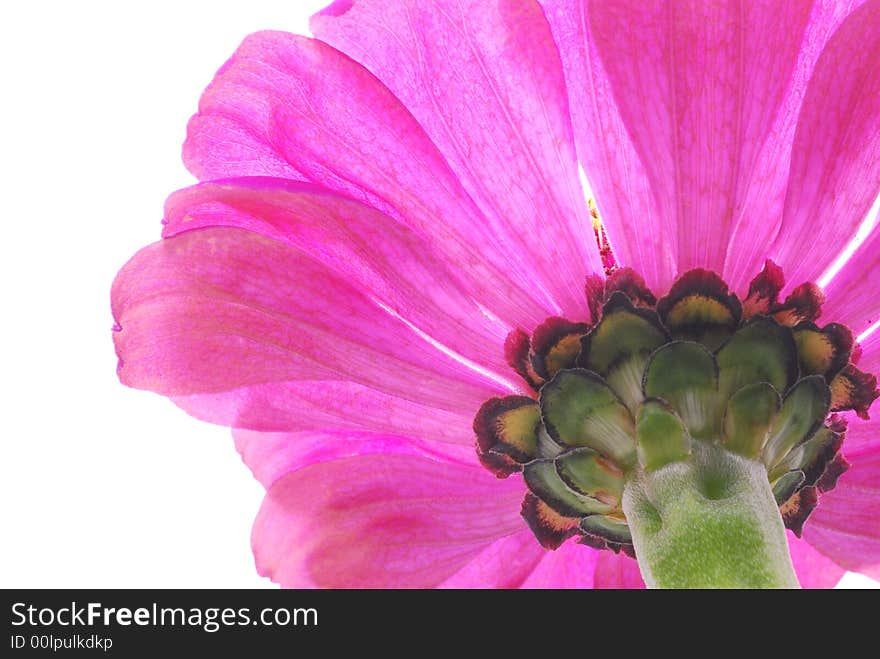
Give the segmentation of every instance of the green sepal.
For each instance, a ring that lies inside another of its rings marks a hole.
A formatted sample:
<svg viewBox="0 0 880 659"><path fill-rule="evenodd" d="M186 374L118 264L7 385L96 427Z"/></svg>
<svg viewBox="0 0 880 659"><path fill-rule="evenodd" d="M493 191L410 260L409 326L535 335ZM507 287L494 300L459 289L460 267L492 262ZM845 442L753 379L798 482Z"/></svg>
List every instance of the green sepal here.
<svg viewBox="0 0 880 659"><path fill-rule="evenodd" d="M802 536L804 524L818 504L820 491L818 487L805 485L795 491L791 497L779 506L779 512L784 525L799 538Z"/></svg>
<svg viewBox="0 0 880 659"><path fill-rule="evenodd" d="M624 293L615 291L603 308L601 321L586 335L581 340L581 352L577 362L579 366L593 371L604 377L613 366L622 359L638 353L649 354L669 340L668 336L654 311L636 308Z"/></svg>
<svg viewBox="0 0 880 659"><path fill-rule="evenodd" d="M797 352L791 329L781 325L766 316L755 316L736 332L725 345L721 347L716 356L719 369L719 388L723 397L727 398L734 392L749 384L764 382L771 384L777 391L787 391L797 378L798 370Z"/></svg>
<svg viewBox="0 0 880 659"><path fill-rule="evenodd" d="M632 543L632 536L629 528L626 522L622 520L604 515L598 514L591 515L580 520L579 527L582 532L588 535L598 536L607 540L612 543L625 544Z"/></svg>
<svg viewBox="0 0 880 659"><path fill-rule="evenodd" d="M579 518L572 518L561 515L541 499L531 492L527 492L522 502L521 515L526 522L538 541L544 548L552 550L558 549L565 541L577 532Z"/></svg>
<svg viewBox="0 0 880 659"><path fill-rule="evenodd" d="M618 394L633 414L641 398L641 380L645 364L651 353L670 339L654 310L637 309L623 292L617 291L612 294L603 308L601 321L586 335L581 340L581 350L578 360L578 365L601 375Z"/></svg>
<svg viewBox="0 0 880 659"><path fill-rule="evenodd" d="M714 358L707 348L699 343L687 341L676 341L663 346L652 354L646 368L643 384L643 393L646 398L661 398L669 403L678 413L692 437L708 437L714 434L716 425L717 377L717 367Z"/></svg>
<svg viewBox="0 0 880 659"><path fill-rule="evenodd" d="M473 425L479 459L485 467L501 478L521 469L521 465L538 456L538 436L541 431L541 418L539 405L534 399L524 396L508 396L501 398L491 398L482 405L475 418Z"/></svg>
<svg viewBox="0 0 880 659"><path fill-rule="evenodd" d="M639 353L623 359L612 367L605 377L606 382L617 394L630 412L635 415L643 398L642 383L646 365L650 355Z"/></svg>
<svg viewBox="0 0 880 659"><path fill-rule="evenodd" d="M770 470L794 448L811 437L822 424L829 411L831 396L829 388L823 375L811 375L799 380L784 397L780 412L772 424L763 455L764 462Z"/></svg>
<svg viewBox="0 0 880 659"><path fill-rule="evenodd" d="M805 480L805 475L801 470L787 472L770 483L774 497L778 505L785 503L801 486Z"/></svg>
<svg viewBox="0 0 880 659"><path fill-rule="evenodd" d="M582 369L573 369L560 372L540 390L541 412L548 435L560 445L573 448L588 447L610 459L622 469L627 469L634 463L635 455L634 426L631 414L617 395L596 373Z"/></svg>
<svg viewBox="0 0 880 659"><path fill-rule="evenodd" d="M822 474L827 464L837 452L842 442L842 436L831 429L824 426L817 430L811 438L792 449L769 471L769 480L774 481L787 471L800 470L805 473L807 485L813 485Z"/></svg>
<svg viewBox="0 0 880 659"><path fill-rule="evenodd" d="M580 339L590 329L586 323L575 323L563 318L554 316L547 319L534 330L530 343L531 347L530 361L533 370L537 376L543 380L549 379L559 371L565 369L574 367L580 350Z"/></svg>
<svg viewBox="0 0 880 659"><path fill-rule="evenodd" d="M565 448L559 445L547 432L542 423L537 434L537 457L542 458L554 458L564 452Z"/></svg>
<svg viewBox="0 0 880 659"><path fill-rule="evenodd" d="M579 493L616 506L619 505L625 483L624 474L620 469L593 450L588 448L578 448L570 451L556 458L556 468L560 477L570 488Z"/></svg>
<svg viewBox="0 0 880 659"><path fill-rule="evenodd" d="M700 342L711 350L716 349L733 334L742 316L742 306L736 295L729 292L727 285L715 272L699 268L687 272L677 279L666 296L657 301L656 310L674 339Z"/></svg>
<svg viewBox="0 0 880 659"><path fill-rule="evenodd" d="M638 412L636 427L637 439L637 450L640 464L647 471L652 471L672 462L684 460L691 454L691 440L683 423L676 413L665 401L655 398L644 400Z"/></svg>
<svg viewBox="0 0 880 659"><path fill-rule="evenodd" d="M778 392L765 381L744 386L738 390L728 401L723 420L723 442L726 448L742 455L753 458L759 458L762 454L771 425L779 412L783 401Z"/></svg>
<svg viewBox="0 0 880 659"><path fill-rule="evenodd" d="M848 362L854 342L852 334L847 327L834 323L829 324L821 329L812 322L805 322L793 327L793 334L797 348L800 371L801 375L822 374L830 382L833 378Z"/></svg>
<svg viewBox="0 0 880 659"><path fill-rule="evenodd" d="M523 470L524 479L530 490L548 505L561 515L568 517L581 517L588 514L605 513L613 510L614 506L591 497L575 492L563 481L556 469L555 460L536 460L526 465Z"/></svg>

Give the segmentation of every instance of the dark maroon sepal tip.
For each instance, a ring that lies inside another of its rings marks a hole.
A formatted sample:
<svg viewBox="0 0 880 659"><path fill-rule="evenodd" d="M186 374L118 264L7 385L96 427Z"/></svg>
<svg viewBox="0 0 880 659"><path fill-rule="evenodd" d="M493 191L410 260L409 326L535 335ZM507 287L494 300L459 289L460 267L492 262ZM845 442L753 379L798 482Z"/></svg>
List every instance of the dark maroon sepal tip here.
<svg viewBox="0 0 880 659"><path fill-rule="evenodd" d="M869 410L875 400L880 396L880 392L877 388L877 379L875 375L860 370L850 363L838 374L837 378L844 378L849 381L850 385L847 389L848 393L846 400L838 401L830 411L836 412L852 410L863 420L870 420Z"/></svg>
<svg viewBox="0 0 880 659"><path fill-rule="evenodd" d="M727 284L719 275L712 271L700 268L683 273L675 282L667 295L663 297L657 302L656 309L660 317L665 320L667 315L676 304L687 297L696 295L708 297L717 300L730 310L732 317L732 325L737 325L742 317L742 306L737 296L729 291Z"/></svg>
<svg viewBox="0 0 880 659"><path fill-rule="evenodd" d="M493 450L483 451L478 447L477 454L480 464L498 478L503 479L509 477L511 474L522 471L523 466L514 460L511 456L497 452Z"/></svg>
<svg viewBox="0 0 880 659"><path fill-rule="evenodd" d="M849 360L851 364L856 365L860 360L863 354L863 350L861 345L857 342L854 342L854 344L850 354Z"/></svg>
<svg viewBox="0 0 880 659"><path fill-rule="evenodd" d="M799 538L801 537L804 524L809 516L818 504L819 496L818 488L814 486L808 486L801 489L796 492L780 507L780 511L785 527L791 530Z"/></svg>
<svg viewBox="0 0 880 659"><path fill-rule="evenodd" d="M821 309L825 299L823 291L816 285L811 282L807 282L796 287L783 303L771 306L770 314L779 322L786 325L793 326L804 321L815 321L821 314Z"/></svg>
<svg viewBox="0 0 880 659"><path fill-rule="evenodd" d="M830 366L826 374L826 379L830 382L833 377L843 369L850 360L851 354L855 343L853 335L849 328L838 323L829 323L820 329L811 321L807 321L798 325L805 326L812 330L820 332L828 337L834 349L834 355Z"/></svg>
<svg viewBox="0 0 880 659"><path fill-rule="evenodd" d="M820 492L824 493L833 490L839 479L851 466L851 465L842 454L838 453L834 457L828 464L816 485Z"/></svg>
<svg viewBox="0 0 880 659"><path fill-rule="evenodd" d="M750 283L747 296L743 303L743 312L747 318L757 314L766 314L777 302L779 293L784 286L785 282L783 270L769 258L764 262L764 268Z"/></svg>
<svg viewBox="0 0 880 659"><path fill-rule="evenodd" d="M830 442L821 450L812 463L803 468L805 477L803 485L807 486L816 485L820 480L838 454L844 439L845 427L843 432L836 432L830 424L829 427L834 434ZM828 491L820 486L821 491Z"/></svg>
<svg viewBox="0 0 880 659"><path fill-rule="evenodd" d="M608 295L603 305L603 317L611 313L619 310L623 310L636 313L636 307L629 297L623 291L615 291Z"/></svg>
<svg viewBox="0 0 880 659"><path fill-rule="evenodd" d="M842 353L846 354L848 359L852 352L855 346L855 340L851 331L847 326L837 323L829 323L820 330L829 336L837 349Z"/></svg>
<svg viewBox="0 0 880 659"><path fill-rule="evenodd" d="M603 315L607 315L619 310L623 310L636 315L648 321L666 336L668 340L672 340L666 328L657 313L653 308L639 307L634 304L626 294L620 291L615 291L608 296L603 308Z"/></svg>
<svg viewBox="0 0 880 659"><path fill-rule="evenodd" d="M848 427L848 422L846 418L836 413L832 413L826 420L825 425L833 432L842 436L846 431Z"/></svg>
<svg viewBox="0 0 880 659"><path fill-rule="evenodd" d="M578 539L578 543L599 550L609 550L616 554L623 553L631 558L635 558L635 554L633 545L629 543L623 543L611 541L601 536L590 533L586 533L582 530L580 530L581 537Z"/></svg>
<svg viewBox="0 0 880 659"><path fill-rule="evenodd" d="M527 405L534 405L536 401L530 397L517 395L490 398L482 404L474 419L473 428L479 450L484 453L489 451L502 442L497 433L496 420L502 413Z"/></svg>
<svg viewBox="0 0 880 659"><path fill-rule="evenodd" d="M532 336L531 344L532 348L531 361L534 371L541 377L546 379L552 377L546 366L546 357L557 344L563 339L570 336L583 336L591 329L586 323L570 321L564 318L554 316L549 318L536 328ZM574 366L575 356L569 366Z"/></svg>
<svg viewBox="0 0 880 659"><path fill-rule="evenodd" d="M529 353L531 348L531 344L529 336L526 332L520 329L515 329L509 333L505 340L504 346L505 360L518 375L520 375L527 384L537 391L542 383L538 381L530 371Z"/></svg>
<svg viewBox="0 0 880 659"><path fill-rule="evenodd" d="M604 302L605 286L605 279L599 275L591 274L586 277L585 286L585 293L590 313L590 319L592 324L597 324L601 318L601 310Z"/></svg>
<svg viewBox="0 0 880 659"><path fill-rule="evenodd" d="M532 531L541 545L547 549L556 550L569 538L573 536L577 530L577 520L563 517L554 511L545 503L529 491L524 497L521 510L521 515Z"/></svg>
<svg viewBox="0 0 880 659"><path fill-rule="evenodd" d="M573 322L561 317L554 316L547 319L536 328L532 337L532 352L535 354L546 354L558 341L566 336L573 334L584 334L589 330L589 326L585 323L577 322Z"/></svg>
<svg viewBox="0 0 880 659"><path fill-rule="evenodd" d="M623 267L616 270L609 275L605 283L605 296L606 300L613 293L618 291L626 295L636 307L653 307L657 302L657 298L646 285L643 278L631 268Z"/></svg>

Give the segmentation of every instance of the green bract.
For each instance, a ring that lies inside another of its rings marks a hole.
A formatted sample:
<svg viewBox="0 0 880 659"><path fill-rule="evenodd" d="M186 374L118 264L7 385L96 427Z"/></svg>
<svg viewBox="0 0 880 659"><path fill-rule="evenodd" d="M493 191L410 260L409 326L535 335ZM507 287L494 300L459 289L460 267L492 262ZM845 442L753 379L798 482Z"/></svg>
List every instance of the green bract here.
<svg viewBox="0 0 880 659"><path fill-rule="evenodd" d="M530 492L522 512L543 545L553 549L574 534L591 546L634 554L638 552L643 569L678 579L694 566L685 562L673 567L671 558L684 542L718 543L703 550L717 553L736 536L745 544L735 552L744 556L779 540L783 523L798 534L822 490L830 488L845 465L837 456L844 428L827 418L830 411L850 408L867 398L864 375L848 363L853 342L848 330L840 325L816 326L806 310L777 303L771 282L760 282L761 295L741 302L715 274L697 269L680 277L667 296L657 301L632 271L592 286L601 294L602 304L590 303L598 322L591 325L553 318L540 327L531 346L521 331L515 343L526 351L508 357L538 395L492 399L483 406L475 422L481 461L501 477L521 469ZM717 585L737 585L732 564L716 573ZM773 510L741 514L746 498L759 507L769 503ZM739 585L769 585L755 572ZM704 531L694 536L685 526L700 523Z"/></svg>

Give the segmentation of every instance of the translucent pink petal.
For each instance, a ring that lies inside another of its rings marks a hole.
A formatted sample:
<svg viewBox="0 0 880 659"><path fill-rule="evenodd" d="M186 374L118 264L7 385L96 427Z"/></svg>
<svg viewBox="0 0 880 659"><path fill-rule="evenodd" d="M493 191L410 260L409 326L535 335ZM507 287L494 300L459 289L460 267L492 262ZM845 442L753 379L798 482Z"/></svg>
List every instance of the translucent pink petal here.
<svg viewBox="0 0 880 659"><path fill-rule="evenodd" d="M656 201L657 221L675 227L674 251L679 271L701 266L720 271L724 268L731 233L762 181L755 180L756 167L785 98L811 14L810 1L780 3L769 0L718 3L626 0L589 4L591 30L623 120L647 174Z"/></svg>
<svg viewBox="0 0 880 659"><path fill-rule="evenodd" d="M797 538L791 531L787 531L787 535L790 553L798 580L802 588L816 589L821 588L833 588L844 574L845 570L815 549L804 540Z"/></svg>
<svg viewBox="0 0 880 659"><path fill-rule="evenodd" d="M556 551L548 551L540 546L531 530L525 529L519 532L496 541L458 572L441 585L447 588L507 588L544 589L592 588L602 553L573 540L565 543ZM634 585L628 582L620 587L629 587Z"/></svg>
<svg viewBox="0 0 880 659"><path fill-rule="evenodd" d="M479 365L501 374L509 371L503 352L504 341L511 328L524 317L508 291L488 290L475 273L446 262L433 251L429 243L410 229L369 207L312 185L278 179L253 177L201 184L175 193L166 202L164 235L168 237L197 228L222 226L246 229L286 243L302 256L319 262L402 316L436 340ZM508 319L509 325L488 318L474 300L497 301L492 305L496 314Z"/></svg>
<svg viewBox="0 0 880 659"><path fill-rule="evenodd" d="M842 450L845 456L860 454L870 451L880 451L880 415L872 408L870 421L865 421L859 418L853 413L846 414L848 426ZM876 369L870 372L877 373Z"/></svg>
<svg viewBox="0 0 880 659"><path fill-rule="evenodd" d="M797 120L813 70L829 38L849 13L862 4L865 0L820 0L813 3L810 15L799 50L796 64L774 123L755 163L746 197L737 216L730 236L724 271L727 280L735 290L745 294L749 282L762 267L768 253L768 247L779 232L789 175L789 167ZM789 283L796 285L801 282L788 278Z"/></svg>
<svg viewBox="0 0 880 659"><path fill-rule="evenodd" d="M858 362L863 368L873 373L880 372L880 332L873 332L860 342L860 346L863 352L861 357ZM867 273L870 275L874 273Z"/></svg>
<svg viewBox="0 0 880 659"><path fill-rule="evenodd" d="M445 588L520 588L541 563L543 559L549 552L540 545L529 528L524 528L517 532L499 539L487 547L454 574L445 580L439 587Z"/></svg>
<svg viewBox="0 0 880 659"><path fill-rule="evenodd" d="M677 273L674 227L663 222L656 213L644 169L623 123L588 23L588 0L541 0L561 55L570 102L570 108L579 158L597 203L601 218L618 262L637 269L652 290L663 291L670 287Z"/></svg>
<svg viewBox="0 0 880 659"><path fill-rule="evenodd" d="M245 230L221 227L192 230L140 250L119 273L112 288L113 315L121 329L113 334L119 358L119 377L126 384L171 396L224 392L250 385L297 380L349 380L423 404L452 411L473 410L501 387L436 349L399 320L380 308L369 295L321 264L304 257L287 244Z"/></svg>
<svg viewBox="0 0 880 659"><path fill-rule="evenodd" d="M190 123L183 156L188 166L200 179L259 174L289 176L314 182L363 200L421 233L448 262L473 272L496 297L481 302L494 313L491 303L507 296L528 310L526 327L534 327L550 314L560 313L573 293L553 284L561 280L558 272L532 262L537 258L551 258L534 250L535 238L522 226L519 233L500 232L497 221L484 216L426 133L400 101L365 68L320 41L278 32L262 32L249 36L217 75L200 100L199 112ZM258 146L240 149L240 134L252 135ZM576 261L566 267L589 271L589 262ZM570 255L572 247L558 243L559 255ZM290 170L278 171L280 162L287 163ZM240 157L243 151L249 154L243 163ZM257 165L265 161L265 172ZM232 155L226 146L233 143Z"/></svg>
<svg viewBox="0 0 880 659"><path fill-rule="evenodd" d="M416 456L470 467L477 466L478 462L472 447L457 447L440 445L417 438L396 434L356 431L329 431L278 433L266 433L239 429L234 431L235 445L243 460L263 486L268 489L280 478L290 473L313 464L362 455L387 454Z"/></svg>
<svg viewBox="0 0 880 659"><path fill-rule="evenodd" d="M466 444L472 453L474 438L472 428L474 410L464 409L449 411L412 402L351 381L315 380L303 380L287 382L274 382L243 387L226 392L173 397L174 402L194 417L220 425L266 432L335 430L398 433L442 442Z"/></svg>
<svg viewBox="0 0 880 659"><path fill-rule="evenodd" d="M594 578L594 587L600 589L644 589L645 585L638 567L636 560L622 554L614 554L609 551L599 551Z"/></svg>
<svg viewBox="0 0 880 659"><path fill-rule="evenodd" d="M840 479L833 490L821 496L819 505L806 523L803 536L806 541L841 566L849 570L863 573L874 578L880 578L880 445L862 449L856 453L848 452L845 441L844 452L852 466Z"/></svg>
<svg viewBox="0 0 880 659"><path fill-rule="evenodd" d="M565 86L558 52L540 6L531 0L427 0L415 3L389 3L382 0L357 0L333 5L313 18L310 24L315 35L367 66L405 104L449 162L454 172L482 210L499 241L510 245L510 267L528 272L559 301L563 315L584 316L583 283L585 275L602 269L578 173Z"/></svg>
<svg viewBox="0 0 880 659"><path fill-rule="evenodd" d="M816 279L839 254L854 235L880 191L880 118L880 0L870 0L849 16L829 41L818 62L812 76L798 121L792 155L790 177L781 229L772 250L773 257L784 269L788 280L794 282Z"/></svg>
<svg viewBox="0 0 880 659"><path fill-rule="evenodd" d="M880 227L875 227L872 233L856 250L836 276L824 287L826 302L823 306L823 320L845 323L857 335L869 328L873 323L880 319L880 297L877 293L880 280Z"/></svg>
<svg viewBox="0 0 880 659"><path fill-rule="evenodd" d="M523 486L519 479L498 480L484 469L402 454L373 454L316 463L278 478L270 488L253 527L252 544L259 573L286 587L430 587L439 585L466 566L500 538L522 529L519 507Z"/></svg>
<svg viewBox="0 0 880 659"><path fill-rule="evenodd" d="M596 570L600 552L570 539L555 551L545 551L543 558L520 587L525 588L543 589L547 588L558 589L592 588L594 584L594 574Z"/></svg>

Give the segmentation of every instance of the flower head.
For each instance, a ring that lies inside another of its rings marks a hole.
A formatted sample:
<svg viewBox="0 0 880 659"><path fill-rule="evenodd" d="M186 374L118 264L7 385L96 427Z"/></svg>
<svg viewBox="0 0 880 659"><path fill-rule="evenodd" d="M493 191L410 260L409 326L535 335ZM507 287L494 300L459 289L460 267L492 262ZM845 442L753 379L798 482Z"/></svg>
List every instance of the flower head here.
<svg viewBox="0 0 880 659"><path fill-rule="evenodd" d="M166 203L163 239L139 252L119 273L112 292L120 379L126 384L159 392L199 418L233 427L238 449L267 491L251 537L259 572L287 586L639 586L641 578L628 541L620 535L619 476L639 460L665 460L690 442L647 454L607 440L617 426L604 424L598 447L585 441L574 459L540 454L540 428L559 444L571 386L608 388L608 409L642 428L649 446L651 423L679 423L689 441L725 414L694 418L661 376L652 386L659 402L639 413L651 366L612 372L612 356L647 358L669 343L704 346L671 360L712 363L743 331L767 319L761 339L736 352L739 361L779 334L780 379L730 380L724 409L750 384L748 410L778 406L799 392L818 412L801 434L776 440L767 473L773 482L796 470L804 477L779 484L781 505L809 488L826 493L788 515L802 539L788 534L793 561L803 586L832 585L847 568L877 576L880 569L880 428L867 418L880 368L880 334L867 333L880 317L878 231L873 231L837 273L835 261L856 234L880 187L880 0L771 2L486 0L339 0L312 19L313 39L277 32L251 34L215 76L188 127L184 161L202 183L173 194ZM560 511L558 477L567 475L608 521L600 530ZM636 350L607 328L613 316L640 328ZM758 449L733 421L726 434L745 456ZM602 221L595 224L580 183L583 169ZM541 546L520 513L536 528L560 531ZM564 540L577 528L593 547ZM800 452L822 427L824 440Z"/></svg>

